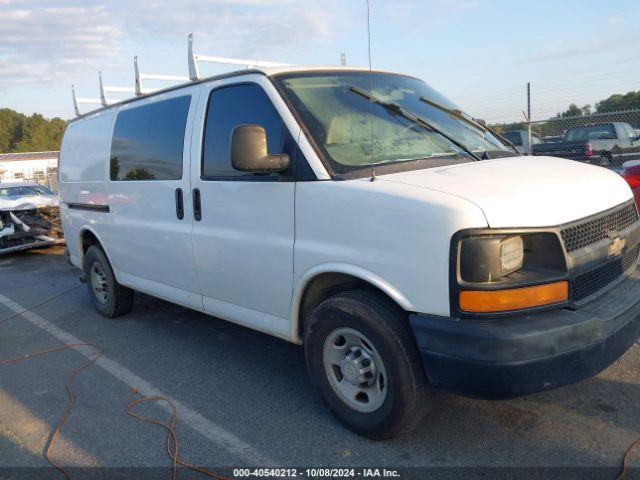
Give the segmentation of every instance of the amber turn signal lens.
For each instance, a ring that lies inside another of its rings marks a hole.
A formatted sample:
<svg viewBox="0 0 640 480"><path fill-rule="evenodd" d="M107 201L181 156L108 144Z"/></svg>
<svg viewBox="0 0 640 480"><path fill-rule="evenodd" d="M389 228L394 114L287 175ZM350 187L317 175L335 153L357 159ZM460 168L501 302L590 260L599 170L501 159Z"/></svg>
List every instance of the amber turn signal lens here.
<svg viewBox="0 0 640 480"><path fill-rule="evenodd" d="M568 300L569 289L567 280L543 285L505 290L477 291L462 291L459 295L459 306L460 310L471 313L481 313L500 312L518 310L543 306L563 302Z"/></svg>

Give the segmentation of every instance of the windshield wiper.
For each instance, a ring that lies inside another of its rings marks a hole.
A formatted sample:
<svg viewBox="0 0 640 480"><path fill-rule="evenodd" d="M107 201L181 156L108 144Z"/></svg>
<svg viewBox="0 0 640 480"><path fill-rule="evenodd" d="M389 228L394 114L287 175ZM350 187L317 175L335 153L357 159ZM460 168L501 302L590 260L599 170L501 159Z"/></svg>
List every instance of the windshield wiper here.
<svg viewBox="0 0 640 480"><path fill-rule="evenodd" d="M452 137L438 129L425 120L408 111L398 104L382 100L356 87L350 86L349 90L363 97L373 103L378 104L389 111L404 118L417 125L427 130L437 134L443 137L469 155L476 160L479 161L482 159L472 152L468 147L454 139Z"/></svg>
<svg viewBox="0 0 640 480"><path fill-rule="evenodd" d="M419 100L438 109L452 115L462 121L475 127L484 133L488 132L499 138L516 152L519 154L514 144L505 137L479 122L466 116L462 111L448 108L438 103L423 96Z"/></svg>
<svg viewBox="0 0 640 480"><path fill-rule="evenodd" d="M518 156L522 155L518 152L512 152L507 150L501 149L488 149L482 151L481 158L484 160L498 158L506 158L514 156ZM475 152L479 153L478 151ZM500 154L497 156L495 155Z"/></svg>

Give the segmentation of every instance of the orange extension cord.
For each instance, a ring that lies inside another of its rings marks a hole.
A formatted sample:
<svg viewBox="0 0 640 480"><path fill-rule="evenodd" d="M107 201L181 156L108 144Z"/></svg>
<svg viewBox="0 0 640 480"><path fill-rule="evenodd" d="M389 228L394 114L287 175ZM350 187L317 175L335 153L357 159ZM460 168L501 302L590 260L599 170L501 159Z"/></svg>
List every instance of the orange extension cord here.
<svg viewBox="0 0 640 480"><path fill-rule="evenodd" d="M620 473L616 478L616 480L623 480L625 477L628 470L628 466L631 453L636 447L640 445L640 438L636 439L629 447L625 453L623 459L623 465L622 469Z"/></svg>
<svg viewBox="0 0 640 480"><path fill-rule="evenodd" d="M162 427L167 430L167 452L173 463L172 479L176 480L177 466L180 465L196 472L200 473L217 480L229 480L225 477L220 476L205 469L201 468L180 460L178 455L179 447L179 442L175 430L175 426L177 418L175 405L170 400L165 397L159 396L154 397L143 397L128 404L125 412L132 417L147 423L154 424ZM134 413L131 409L135 406L144 402L149 402L152 401L157 402L164 401L170 406L172 413L171 424L165 424L159 421Z"/></svg>
<svg viewBox="0 0 640 480"><path fill-rule="evenodd" d="M51 458L51 453L55 447L59 435L63 426L67 420L76 402L76 398L72 388L72 383L80 372L94 363L104 353L97 345L89 343L78 343L74 344L67 344L35 352L6 360L0 361L0 367L14 364L26 360L39 357L48 354L64 350L84 346L96 348L96 353L90 360L74 370L65 383L65 387L67 391L69 400L66 408L51 436L45 452L45 459L49 463L63 474L69 480L73 478L67 470Z"/></svg>
<svg viewBox="0 0 640 480"><path fill-rule="evenodd" d="M203 468L197 467L182 460L178 457L179 441L175 429L177 418L175 405L167 398L159 396L157 397L143 397L130 402L126 408L126 413L130 416L144 422L160 426L168 430L167 441L167 452L173 463L172 467L172 479L177 480L177 469L179 465L217 480L228 480L227 478L217 475ZM39 357L61 351L81 347L93 347L96 353L86 362L72 371L65 384L68 396L68 404L63 414L60 418L47 445L45 452L45 458L47 462L59 471L69 480L73 480L72 474L51 457L62 429L69 417L76 403L76 397L71 385L81 372L92 365L103 355L104 351L98 345L91 343L76 343L74 344L66 344L33 352L16 357L0 361L0 368L15 364L19 362ZM171 424L165 424L156 420L136 414L131 409L138 404L151 401L159 402L164 401L170 406L172 413ZM0 321L0 325L48 303L80 287L80 285L66 290L30 308L16 313Z"/></svg>
<svg viewBox="0 0 640 480"><path fill-rule="evenodd" d="M177 418L175 405L166 397L157 396L155 397L143 397L130 402L126 408L126 413L130 416L143 422L160 426L167 430L167 452L172 461L172 480L177 480L177 469L179 465L217 480L229 480L207 470L188 463L179 459L179 441L175 429ZM69 400L66 408L51 436L45 452L45 459L69 480L74 480L67 470L52 459L51 454L55 447L58 437L76 402L76 398L72 388L73 383L79 373L95 363L105 353L98 345L91 343L77 343L75 344L68 344L37 351L9 359L0 361L0 368L23 361L64 350L80 347L93 347L96 351L95 355L89 359L89 361L72 371L65 384ZM151 402L165 402L171 407L172 415L170 424L166 424L154 419L142 416L133 412L132 408L140 403ZM49 298L40 303L6 318L0 321L0 325L48 303L80 287L78 285ZM626 475L631 454L636 447L640 446L640 437L632 443L624 454L622 470L615 480L623 480Z"/></svg>

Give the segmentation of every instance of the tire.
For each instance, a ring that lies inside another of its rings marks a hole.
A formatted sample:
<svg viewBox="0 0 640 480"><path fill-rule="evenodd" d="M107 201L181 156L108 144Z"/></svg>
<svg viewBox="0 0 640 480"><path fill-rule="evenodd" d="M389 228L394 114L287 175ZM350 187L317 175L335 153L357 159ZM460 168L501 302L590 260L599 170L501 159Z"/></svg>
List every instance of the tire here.
<svg viewBox="0 0 640 480"><path fill-rule="evenodd" d="M605 160L608 164L608 166L613 167L618 167L622 165L623 161L623 160L618 157L615 159L613 159L612 153L608 152L602 152L601 154L601 158Z"/></svg>
<svg viewBox="0 0 640 480"><path fill-rule="evenodd" d="M348 428L361 435L377 440L395 437L416 427L429 406L431 394L413 335L409 327L405 312L383 295L368 290L353 290L332 296L316 307L311 314L307 323L304 337L306 362L312 380L326 406ZM353 374L364 369L374 376L358 383L364 377ZM344 355L339 368L336 361Z"/></svg>
<svg viewBox="0 0 640 480"><path fill-rule="evenodd" d="M132 310L135 291L121 285L117 282L111 266L105 254L101 248L95 245L90 247L85 254L83 263L86 281L89 293L97 310L104 316L110 318L114 318L128 313Z"/></svg>

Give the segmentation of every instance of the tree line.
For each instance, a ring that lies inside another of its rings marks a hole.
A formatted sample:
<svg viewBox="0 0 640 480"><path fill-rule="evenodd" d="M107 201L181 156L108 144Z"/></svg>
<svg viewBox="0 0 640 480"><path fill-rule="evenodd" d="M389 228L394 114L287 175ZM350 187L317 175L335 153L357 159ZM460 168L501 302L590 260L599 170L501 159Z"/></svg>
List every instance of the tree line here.
<svg viewBox="0 0 640 480"><path fill-rule="evenodd" d="M597 102L593 108L590 104L579 107L575 104L570 104L567 110L557 114L556 118L563 118L585 116L597 113L605 113L617 111L632 110L640 109L640 90L638 91L631 91L625 94L615 94L602 101Z"/></svg>
<svg viewBox="0 0 640 480"><path fill-rule="evenodd" d="M66 127L66 121L60 118L47 119L38 113L28 116L7 108L0 108L0 153L13 152L26 152L59 150L63 134Z"/></svg>

